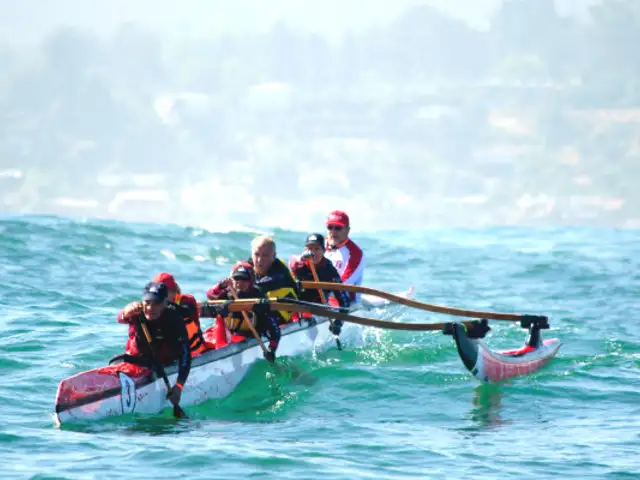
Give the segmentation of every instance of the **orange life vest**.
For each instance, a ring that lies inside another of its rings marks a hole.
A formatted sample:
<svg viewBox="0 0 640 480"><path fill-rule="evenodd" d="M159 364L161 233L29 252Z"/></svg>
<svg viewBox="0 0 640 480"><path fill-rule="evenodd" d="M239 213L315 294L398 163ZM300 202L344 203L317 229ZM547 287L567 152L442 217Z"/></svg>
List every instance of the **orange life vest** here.
<svg viewBox="0 0 640 480"><path fill-rule="evenodd" d="M202 332L200 328L199 313L196 302L195 307L195 313L192 315L184 317L185 324L188 336L189 344L192 355L200 353L203 351L207 350L204 340ZM186 295L180 293L176 295L174 302L178 306ZM188 297L192 297L195 303L195 299L190 295Z"/></svg>

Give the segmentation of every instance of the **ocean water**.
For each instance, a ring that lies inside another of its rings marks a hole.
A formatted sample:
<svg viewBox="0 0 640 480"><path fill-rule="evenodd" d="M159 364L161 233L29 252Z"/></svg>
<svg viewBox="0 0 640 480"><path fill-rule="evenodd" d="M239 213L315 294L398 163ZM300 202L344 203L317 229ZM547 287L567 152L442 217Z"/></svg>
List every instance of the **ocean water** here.
<svg viewBox="0 0 640 480"><path fill-rule="evenodd" d="M407 479L412 478L640 478L640 234L637 230L492 228L352 233L369 257L364 285L389 291L401 291L414 285L418 300L466 308L549 315L551 327L543 336L560 338L564 343L557 357L541 371L496 385L481 385L463 367L451 338L435 332L366 331L365 343L344 342L344 349L279 361L284 366L277 370L260 361L231 397L186 408L191 420L176 423L169 410L152 417L111 419L91 424L57 427L53 417L56 388L63 378L102 365L125 348L126 328L114 321L118 309L139 296L143 286L157 271L172 271L184 290L203 300L206 288L226 274L235 260L248 257L251 230L220 233L190 227L73 220L49 216L7 217L0 218L0 300L3 312L0 322L0 478L66 479L151 478ZM521 346L526 332L513 323L494 322L486 343L497 349ZM394 305L366 314L406 322L450 321L449 317ZM306 232L272 230L281 258L299 252Z"/></svg>

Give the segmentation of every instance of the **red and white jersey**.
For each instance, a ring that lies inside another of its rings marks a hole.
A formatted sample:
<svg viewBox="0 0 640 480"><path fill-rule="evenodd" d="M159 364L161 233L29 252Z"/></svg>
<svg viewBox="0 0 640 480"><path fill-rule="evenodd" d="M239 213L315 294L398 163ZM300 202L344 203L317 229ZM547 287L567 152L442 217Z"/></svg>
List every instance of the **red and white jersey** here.
<svg viewBox="0 0 640 480"><path fill-rule="evenodd" d="M344 284L358 285L362 285L365 262L365 257L363 252L351 239L347 239L345 242L335 248L330 248L328 245L324 256L331 261L337 270ZM360 300L360 294L349 293L352 304Z"/></svg>

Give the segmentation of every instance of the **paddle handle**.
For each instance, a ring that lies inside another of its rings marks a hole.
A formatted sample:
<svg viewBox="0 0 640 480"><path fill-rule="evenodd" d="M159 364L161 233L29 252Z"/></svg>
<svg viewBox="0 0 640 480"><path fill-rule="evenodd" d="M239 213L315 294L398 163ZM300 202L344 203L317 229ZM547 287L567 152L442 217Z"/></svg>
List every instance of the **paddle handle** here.
<svg viewBox="0 0 640 480"><path fill-rule="evenodd" d="M267 349L260 335L252 324L246 311L242 311L243 318L251 331L255 339L256 339L265 355L267 354ZM228 288L235 301L239 300L237 293L231 284L229 284ZM252 303L255 304L255 301Z"/></svg>
<svg viewBox="0 0 640 480"><path fill-rule="evenodd" d="M520 321L528 317L537 317L537 316L507 313L489 312L456 308L430 304L409 299L383 291L367 287L330 282L318 282L302 281L302 288L323 288L337 290L341 290L350 292L368 294L382 298L407 306L427 311L457 316L488 319L508 321Z"/></svg>
<svg viewBox="0 0 640 480"><path fill-rule="evenodd" d="M312 258L311 258L309 259L308 260L308 265L313 277L315 282L319 284L319 281L316 268ZM322 303L326 305L328 304L326 297L322 288L317 288L317 290L320 296L321 300ZM331 319L330 320L330 321L333 326L333 323Z"/></svg>
<svg viewBox="0 0 640 480"><path fill-rule="evenodd" d="M313 277L316 283L319 283L319 281L313 258L308 259L308 264L311 271ZM320 295L322 303L326 306L328 303L326 297L322 288L317 288ZM336 343L338 350L342 350L341 342L338 336L336 334ZM332 329L334 328L334 320L329 316L329 322Z"/></svg>

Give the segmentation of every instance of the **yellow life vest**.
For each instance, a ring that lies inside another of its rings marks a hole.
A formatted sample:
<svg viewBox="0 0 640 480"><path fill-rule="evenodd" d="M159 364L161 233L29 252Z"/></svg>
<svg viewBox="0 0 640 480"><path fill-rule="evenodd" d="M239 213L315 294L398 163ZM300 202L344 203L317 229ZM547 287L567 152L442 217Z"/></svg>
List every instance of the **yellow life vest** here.
<svg viewBox="0 0 640 480"><path fill-rule="evenodd" d="M280 259L277 259L269 270L271 271L274 267L279 270L284 270L288 275L288 276L283 285L274 286L275 288L271 290L266 289L260 285L259 281L257 282L261 289L270 299L283 298L287 298L298 299L295 281L287 264ZM291 321L292 312L282 311L277 310L277 312L285 323L286 323ZM276 262L280 262L279 266ZM270 275L268 271L266 275Z"/></svg>
<svg viewBox="0 0 640 480"><path fill-rule="evenodd" d="M225 321L230 331L235 334L249 335L252 334L251 330L247 323L246 319L244 317L240 312L236 312L236 315L232 314L226 317ZM253 312L247 312L247 316L251 322L252 326L256 326L255 318Z"/></svg>

